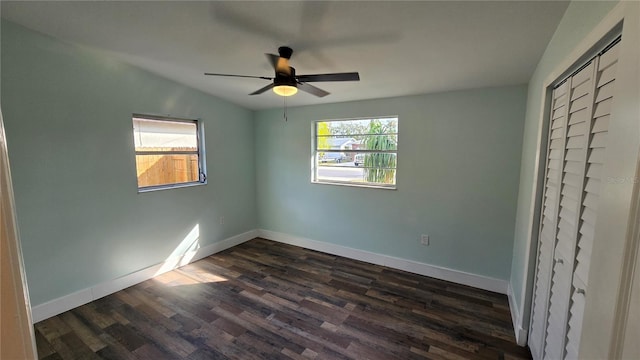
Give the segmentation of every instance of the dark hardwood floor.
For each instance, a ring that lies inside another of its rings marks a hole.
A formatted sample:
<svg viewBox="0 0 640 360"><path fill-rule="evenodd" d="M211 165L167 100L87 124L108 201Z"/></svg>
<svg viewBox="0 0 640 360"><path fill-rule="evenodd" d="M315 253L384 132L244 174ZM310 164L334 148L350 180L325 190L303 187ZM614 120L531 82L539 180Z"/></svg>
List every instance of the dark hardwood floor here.
<svg viewBox="0 0 640 360"><path fill-rule="evenodd" d="M35 325L38 350L41 359L387 359L503 359L530 358L529 351L515 344L506 296L396 270L261 239L255 239L243 244L41 322Z"/></svg>

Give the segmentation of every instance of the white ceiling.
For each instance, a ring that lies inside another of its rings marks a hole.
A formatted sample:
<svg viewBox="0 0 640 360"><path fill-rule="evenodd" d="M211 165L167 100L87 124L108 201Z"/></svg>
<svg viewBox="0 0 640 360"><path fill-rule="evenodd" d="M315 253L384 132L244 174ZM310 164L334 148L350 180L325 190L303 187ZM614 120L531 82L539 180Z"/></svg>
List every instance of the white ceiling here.
<svg viewBox="0 0 640 360"><path fill-rule="evenodd" d="M298 74L360 71L361 82L313 83L332 94L321 99L302 92L286 100L289 106L338 102L527 83L568 4L564 1L447 1L403 2L395 1L355 2L267 1L252 2L238 1L223 2L149 1L20 2L2 1L1 17L55 37L101 49L127 62L250 109L261 109L282 106L282 99L270 91L256 96L246 95L269 83L265 80L203 76L204 72L273 76L273 71L263 53L277 53L278 46L289 45L295 50L291 62Z"/></svg>

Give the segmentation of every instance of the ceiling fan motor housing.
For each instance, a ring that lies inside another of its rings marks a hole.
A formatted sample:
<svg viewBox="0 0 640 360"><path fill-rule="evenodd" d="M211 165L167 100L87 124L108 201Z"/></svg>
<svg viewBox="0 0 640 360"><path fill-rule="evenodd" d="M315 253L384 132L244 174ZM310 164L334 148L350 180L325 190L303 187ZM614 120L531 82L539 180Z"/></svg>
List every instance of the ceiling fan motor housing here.
<svg viewBox="0 0 640 360"><path fill-rule="evenodd" d="M277 72L274 81L274 86L288 85L289 86L297 87L297 82L295 76L295 69L292 67L290 67L291 73L290 75Z"/></svg>
<svg viewBox="0 0 640 360"><path fill-rule="evenodd" d="M282 46L278 48L278 52L280 56L286 59L290 59L292 55L293 51L290 47L284 46Z"/></svg>

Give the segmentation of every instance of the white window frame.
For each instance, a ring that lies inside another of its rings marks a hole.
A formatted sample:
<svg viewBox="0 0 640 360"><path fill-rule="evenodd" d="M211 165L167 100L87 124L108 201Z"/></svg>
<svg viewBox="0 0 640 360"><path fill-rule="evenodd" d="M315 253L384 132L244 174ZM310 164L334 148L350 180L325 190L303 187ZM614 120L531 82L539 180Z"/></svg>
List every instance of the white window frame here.
<svg viewBox="0 0 640 360"><path fill-rule="evenodd" d="M176 155L185 154L194 154L198 156L198 170L199 178L197 181L177 183L169 183L160 185L146 186L140 187L136 176L136 182L139 193L161 190L197 186L207 184L204 133L204 128L201 119L191 119L133 113L131 121L133 130L133 120L138 119L160 121L173 122L192 123L196 125L197 151L136 151L134 142L134 164L137 155L165 155L172 154ZM137 163L136 165L136 173L137 175Z"/></svg>
<svg viewBox="0 0 640 360"><path fill-rule="evenodd" d="M366 150L362 149L350 150L342 149L336 150L318 149L318 144L317 123L326 122L355 121L353 120L370 120L395 118L398 124L398 128L396 133L385 133L385 135L392 135L399 136L399 115L389 115L387 116L379 116L352 118L315 120L311 122L311 182L314 184L322 184L366 188L372 188L392 190L396 190L398 181L398 168L399 146L396 146L396 150ZM388 184L365 182L359 182L319 179L318 176L318 157L320 152L328 153L351 153L355 154L360 153L392 153L396 155L395 176L395 180L394 184ZM355 135L367 135L365 134L352 134Z"/></svg>

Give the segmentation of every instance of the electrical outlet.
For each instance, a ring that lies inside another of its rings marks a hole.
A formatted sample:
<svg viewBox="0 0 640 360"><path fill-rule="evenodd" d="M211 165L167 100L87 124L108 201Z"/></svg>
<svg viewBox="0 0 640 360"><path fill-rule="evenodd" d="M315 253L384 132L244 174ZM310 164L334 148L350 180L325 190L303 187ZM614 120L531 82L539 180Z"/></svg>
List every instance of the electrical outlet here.
<svg viewBox="0 0 640 360"><path fill-rule="evenodd" d="M427 246L429 245L429 236L425 234L422 234L420 240L421 244Z"/></svg>
<svg viewBox="0 0 640 360"><path fill-rule="evenodd" d="M225 220L224 216L220 216L219 221L220 225L224 225L225 221Z"/></svg>

